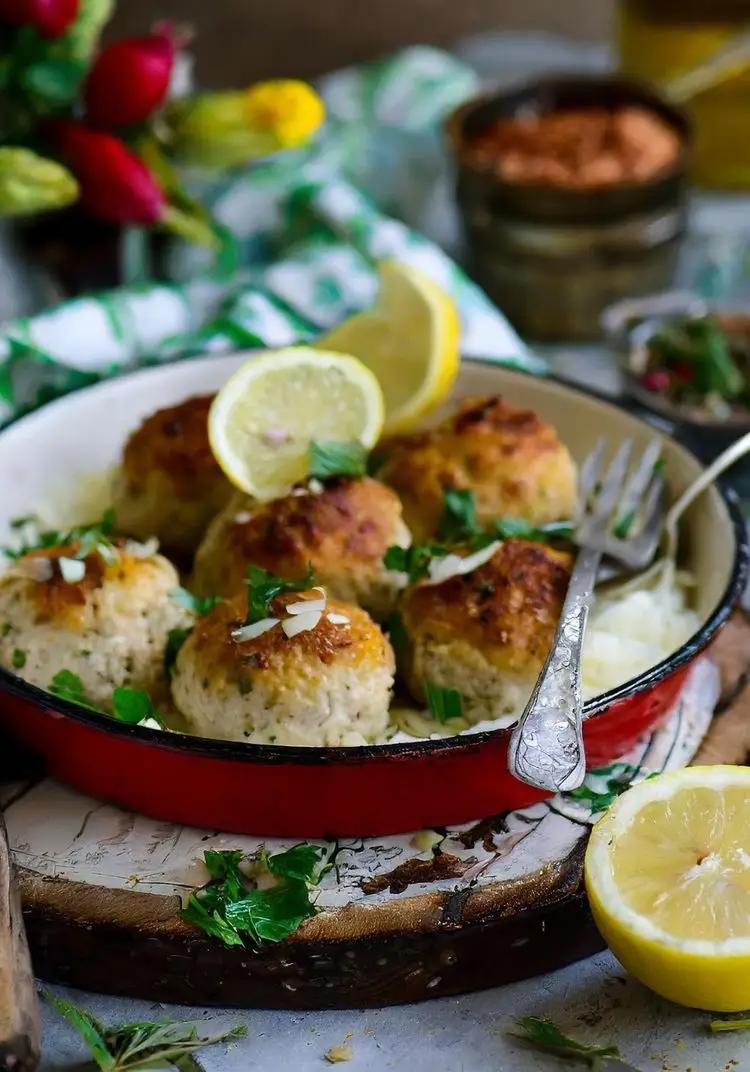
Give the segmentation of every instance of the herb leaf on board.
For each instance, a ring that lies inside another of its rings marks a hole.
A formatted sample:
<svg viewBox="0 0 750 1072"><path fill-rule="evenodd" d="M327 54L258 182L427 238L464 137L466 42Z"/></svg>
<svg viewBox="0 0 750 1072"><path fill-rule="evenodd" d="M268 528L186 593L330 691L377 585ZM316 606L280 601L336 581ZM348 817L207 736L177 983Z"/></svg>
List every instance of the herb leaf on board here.
<svg viewBox="0 0 750 1072"><path fill-rule="evenodd" d="M182 917L228 945L244 945L244 935L256 946L269 942L278 942L294 932L304 920L315 914L315 907L311 897L311 888L317 885L330 865L331 857L322 847L301 843L273 856L262 850L246 861L248 866L241 870L245 855L240 850L224 851L209 850L204 853L204 862L210 876L210 881L192 893L182 913ZM252 868L274 879L273 884L259 888L247 874Z"/></svg>

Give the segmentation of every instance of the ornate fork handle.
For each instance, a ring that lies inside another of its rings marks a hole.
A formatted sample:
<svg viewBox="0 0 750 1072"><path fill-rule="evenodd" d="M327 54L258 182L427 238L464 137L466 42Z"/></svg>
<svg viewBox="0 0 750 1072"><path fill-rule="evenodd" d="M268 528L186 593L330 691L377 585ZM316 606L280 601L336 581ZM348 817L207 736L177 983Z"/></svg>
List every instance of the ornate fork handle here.
<svg viewBox="0 0 750 1072"><path fill-rule="evenodd" d="M511 772L526 783L554 792L573 789L580 785L585 775L585 758L582 734L582 697L580 675L582 645L598 567L602 556L599 550L584 547L578 554L551 649L531 697L510 738L508 761Z"/></svg>

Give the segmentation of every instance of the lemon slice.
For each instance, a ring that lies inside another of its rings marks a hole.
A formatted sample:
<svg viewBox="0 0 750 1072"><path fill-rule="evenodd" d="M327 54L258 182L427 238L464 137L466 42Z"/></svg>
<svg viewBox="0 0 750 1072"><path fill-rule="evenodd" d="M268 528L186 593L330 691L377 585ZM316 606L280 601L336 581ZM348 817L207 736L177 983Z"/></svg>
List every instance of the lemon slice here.
<svg viewBox="0 0 750 1072"><path fill-rule="evenodd" d="M721 1011L739 1011L750 1007L750 768L729 766L695 767L647 780L625 792L593 829L585 861L586 884L593 914L599 928L615 955L631 973L656 992L681 1005Z"/></svg>
<svg viewBox="0 0 750 1072"><path fill-rule="evenodd" d="M214 455L233 484L263 502L286 494L291 487L308 476L310 442L316 441L358 442L370 449L378 439L382 428L384 408L382 393L374 374L354 357L303 347L264 352L248 360L234 373L217 394L209 414L209 439Z"/></svg>
<svg viewBox="0 0 750 1072"><path fill-rule="evenodd" d="M379 266L380 292L376 306L352 317L326 335L317 343L321 348L355 355L371 369L380 383L385 399L385 431L389 433L410 430L449 395L459 368L460 323L455 304L432 280L416 269L398 262L384 262Z"/></svg>

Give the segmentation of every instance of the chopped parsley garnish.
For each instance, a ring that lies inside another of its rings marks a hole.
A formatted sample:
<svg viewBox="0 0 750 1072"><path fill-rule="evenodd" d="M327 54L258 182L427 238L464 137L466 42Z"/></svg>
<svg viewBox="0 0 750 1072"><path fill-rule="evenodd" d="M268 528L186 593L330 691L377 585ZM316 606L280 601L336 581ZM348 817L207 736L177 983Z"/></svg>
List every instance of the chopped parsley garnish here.
<svg viewBox="0 0 750 1072"><path fill-rule="evenodd" d="M81 678L69 669L62 669L55 674L49 686L49 692L63 699L95 711L101 711L91 703L86 694Z"/></svg>
<svg viewBox="0 0 750 1072"><path fill-rule="evenodd" d="M569 522L555 522L537 525L520 518L506 517L495 519L486 529L478 525L474 493L470 490L446 489L444 493L444 506L436 541L420 544L412 544L408 549L393 545L387 549L383 561L386 568L405 573L411 584L427 575L431 560L453 553L459 548L470 554L480 550L495 541L515 538L538 542L571 539L574 526Z"/></svg>
<svg viewBox="0 0 750 1072"><path fill-rule="evenodd" d="M113 690L113 715L116 720L132 725L136 725L150 719L156 721L161 729L166 728L163 720L154 707L151 699L146 691L124 687L120 687Z"/></svg>
<svg viewBox="0 0 750 1072"><path fill-rule="evenodd" d="M426 700L429 710L437 721L442 724L452 719L463 717L462 696L456 689L446 688L428 681L424 681Z"/></svg>
<svg viewBox="0 0 750 1072"><path fill-rule="evenodd" d="M225 1042L246 1036L246 1028L241 1025L215 1035L206 1034L206 1021L178 1021L164 1020L129 1023L106 1027L87 1010L53 994L48 990L42 990L43 995L68 1022L78 1031L88 1048L97 1067L104 1072L143 1072L150 1069L171 1067L188 1069L199 1067L190 1057L196 1050L220 1042Z"/></svg>
<svg viewBox="0 0 750 1072"><path fill-rule="evenodd" d="M245 945L245 935L258 948L265 942L279 942L294 932L304 920L315 914L315 907L311 899L311 888L318 884L323 874L330 868L333 854L326 855L324 849L302 842L280 854L268 855L263 850L248 860L272 874L277 880L275 885L262 889L257 889L239 868L245 856L241 851L205 851L204 861L211 880L191 895L181 917L228 945Z"/></svg>
<svg viewBox="0 0 750 1072"><path fill-rule="evenodd" d="M26 665L27 657L25 652L20 649L15 649L12 654L12 665L14 669L21 669Z"/></svg>
<svg viewBox="0 0 750 1072"><path fill-rule="evenodd" d="M385 630L395 651L400 654L405 650L408 644L408 635L405 628L402 617L398 612L394 612L389 615L384 624Z"/></svg>
<svg viewBox="0 0 750 1072"><path fill-rule="evenodd" d="M626 539L635 519L636 513L635 509L631 509L625 513L622 517L618 519L612 530L615 537L619 539Z"/></svg>
<svg viewBox="0 0 750 1072"><path fill-rule="evenodd" d="M3 548L3 553L12 560L18 560L30 552L78 545L74 557L80 560L95 552L109 562L116 552L112 539L116 526L115 512L109 508L98 522L87 525L75 526L68 529L56 530L40 530L38 519L33 517L18 518L11 523L11 527L20 534L22 542L19 548Z"/></svg>
<svg viewBox="0 0 750 1072"><path fill-rule="evenodd" d="M585 1063L592 1072L602 1072L604 1059L620 1057L619 1049L615 1045L598 1046L582 1043L562 1033L558 1027L549 1019L535 1016L526 1016L517 1019L516 1024L520 1031L510 1033L536 1048L563 1058Z"/></svg>
<svg viewBox="0 0 750 1072"><path fill-rule="evenodd" d="M155 709L149 695L145 691L124 687L113 689L112 700L113 712L112 716L115 720L135 725L152 718L161 728L166 728L163 719ZM57 672L50 683L49 690L55 696L101 714L108 714L93 704L87 695L81 677L68 669L64 669Z"/></svg>
<svg viewBox="0 0 750 1072"><path fill-rule="evenodd" d="M191 627L185 628L172 628L168 633L164 656L164 667L167 678L171 680L176 660L183 645L190 635L192 631Z"/></svg>
<svg viewBox="0 0 750 1072"><path fill-rule="evenodd" d="M438 530L438 539L442 542L457 544L469 541L480 533L474 494L469 490L449 488L444 490L443 497L443 511Z"/></svg>
<svg viewBox="0 0 750 1072"><path fill-rule="evenodd" d="M364 476L367 469L368 450L358 441L349 442L327 441L311 441L309 451L309 476L323 480L336 476Z"/></svg>
<svg viewBox="0 0 750 1072"><path fill-rule="evenodd" d="M209 613L221 602L221 597L215 595L203 597L196 596L184 587L178 587L173 589L168 593L171 600L189 611L199 618Z"/></svg>
<svg viewBox="0 0 750 1072"><path fill-rule="evenodd" d="M606 810L630 785L634 776L637 772L635 767L625 762L618 762L589 772L584 783L580 786L567 792L565 796L589 803L592 813Z"/></svg>
<svg viewBox="0 0 750 1072"><path fill-rule="evenodd" d="M295 580L291 580L280 577L258 566L250 565L247 569L246 582L248 586L248 607L246 620L244 624L248 625L269 617L271 603L279 594L306 590L313 586L314 580L314 573L310 564L304 577Z"/></svg>

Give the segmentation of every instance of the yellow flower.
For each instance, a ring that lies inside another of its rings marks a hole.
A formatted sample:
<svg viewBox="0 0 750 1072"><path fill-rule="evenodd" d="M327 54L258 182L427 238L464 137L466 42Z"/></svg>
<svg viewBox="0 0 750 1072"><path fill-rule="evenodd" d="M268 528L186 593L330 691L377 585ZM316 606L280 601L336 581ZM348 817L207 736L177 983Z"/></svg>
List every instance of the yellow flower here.
<svg viewBox="0 0 750 1072"><path fill-rule="evenodd" d="M272 135L282 148L293 148L305 143L319 127L325 118L325 110L323 102L316 92L305 82L294 80L273 80L255 84L245 91L244 102L246 120L250 128Z"/></svg>

